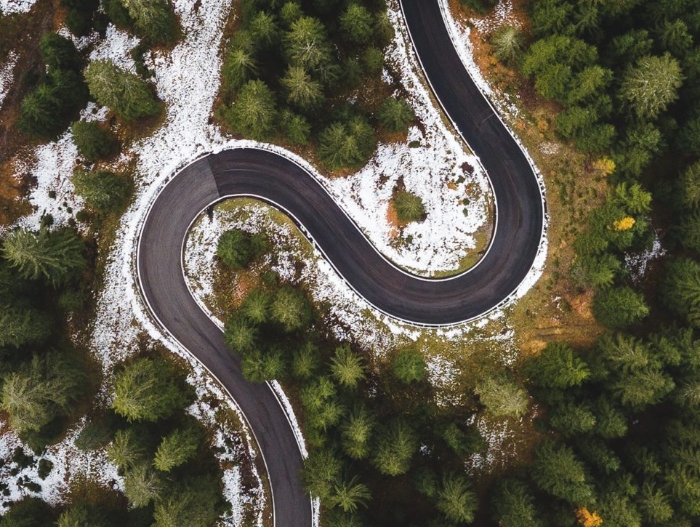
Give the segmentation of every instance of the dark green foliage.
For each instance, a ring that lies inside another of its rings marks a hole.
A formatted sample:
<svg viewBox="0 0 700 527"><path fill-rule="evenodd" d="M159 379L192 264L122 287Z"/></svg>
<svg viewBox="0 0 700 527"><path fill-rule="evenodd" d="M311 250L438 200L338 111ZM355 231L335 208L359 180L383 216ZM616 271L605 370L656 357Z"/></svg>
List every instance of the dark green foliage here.
<svg viewBox="0 0 700 527"><path fill-rule="evenodd" d="M299 330L307 326L311 321L313 313L311 305L304 294L300 291L289 286L283 286L276 292L271 305L271 315L273 320L283 327L286 332L291 332Z"/></svg>
<svg viewBox="0 0 700 527"><path fill-rule="evenodd" d="M242 86L237 99L231 107L225 109L223 116L226 123L234 131L256 140L265 140L272 134L277 118L277 110L273 93L263 81L257 80L251 80Z"/></svg>
<svg viewBox="0 0 700 527"><path fill-rule="evenodd" d="M145 447L141 444L140 439L133 428L117 430L112 441L106 448L106 452L109 459L122 470L132 469L142 463L145 459Z"/></svg>
<svg viewBox="0 0 700 527"><path fill-rule="evenodd" d="M491 500L493 513L492 514L493 520L503 527L544 527L544 523L535 507L533 496L527 485L522 481L514 479L504 479L499 482Z"/></svg>
<svg viewBox="0 0 700 527"><path fill-rule="evenodd" d="M53 462L47 459L43 458L39 461L37 474L41 480L46 479L53 469Z"/></svg>
<svg viewBox="0 0 700 527"><path fill-rule="evenodd" d="M565 344L555 342L550 344L536 357L529 360L525 367L525 372L529 377L532 383L539 387L546 388L564 389L579 385L590 376L590 371L586 364L570 347Z"/></svg>
<svg viewBox="0 0 700 527"><path fill-rule="evenodd" d="M594 299L593 306L593 312L597 320L602 324L613 329L626 327L641 320L649 314L649 309L644 299L643 295L628 287L623 287L619 288L613 288L597 293Z"/></svg>
<svg viewBox="0 0 700 527"><path fill-rule="evenodd" d="M536 460L532 467L532 477L538 487L551 495L577 505L585 505L594 503L594 493L593 486L588 482L583 464L576 457L572 449L567 446L550 441L545 441L538 446Z"/></svg>
<svg viewBox="0 0 700 527"><path fill-rule="evenodd" d="M499 60L512 65L517 63L521 58L523 54L525 45L525 41L523 33L517 28L512 26L504 26L495 32L491 39L491 43L494 49L494 54Z"/></svg>
<svg viewBox="0 0 700 527"><path fill-rule="evenodd" d="M201 443L201 436L199 430L192 427L181 429L177 429L163 439L156 452L154 462L154 466L161 471L168 472L192 458L197 451Z"/></svg>
<svg viewBox="0 0 700 527"><path fill-rule="evenodd" d="M316 449L311 452L309 456L305 461L302 473L302 479L307 490L313 495L322 499L327 498L331 489L331 485L338 481L341 475L342 467L341 461L331 452L327 450Z"/></svg>
<svg viewBox="0 0 700 527"><path fill-rule="evenodd" d="M376 424L375 420L364 406L357 406L348 415L341 425L342 441L343 450L347 455L353 459L364 459L370 454L370 440Z"/></svg>
<svg viewBox="0 0 700 527"><path fill-rule="evenodd" d="M253 350L255 346L258 333L257 328L251 323L237 317L229 319L226 323L224 337L228 346L236 353L243 354Z"/></svg>
<svg viewBox="0 0 700 527"><path fill-rule="evenodd" d="M63 229L51 232L43 227L38 233L21 228L11 232L5 239L2 250L3 255L11 265L16 268L22 277L34 280L40 278L45 279L54 286L60 285L81 272L85 268L84 248L83 243L74 231L70 229Z"/></svg>
<svg viewBox="0 0 700 527"><path fill-rule="evenodd" d="M248 266L254 257L251 236L243 231L237 229L233 229L222 234L217 245L217 256L224 264L233 269L242 269Z"/></svg>
<svg viewBox="0 0 700 527"><path fill-rule="evenodd" d="M43 60L50 69L79 71L84 63L73 42L55 33L46 33L42 38L40 44L40 48Z"/></svg>
<svg viewBox="0 0 700 527"><path fill-rule="evenodd" d="M174 41L178 35L177 20L172 9L165 0L121 0L123 5L128 12L129 16L133 21L138 33L146 37L152 42L162 42L166 43Z"/></svg>
<svg viewBox="0 0 700 527"><path fill-rule="evenodd" d="M422 355L419 351L411 347L398 350L392 361L392 372L398 379L405 383L409 383L423 380L426 376L426 365Z"/></svg>
<svg viewBox="0 0 700 527"><path fill-rule="evenodd" d="M214 525L220 514L220 491L215 482L207 478L199 478L178 487L173 491L169 492L167 496L156 503L154 513L155 527L188 527L196 525L204 527Z"/></svg>
<svg viewBox="0 0 700 527"><path fill-rule="evenodd" d="M330 370L336 381L341 385L350 388L355 388L359 381L363 380L365 376L362 360L359 356L354 353L348 345L344 345L337 348L331 361Z"/></svg>
<svg viewBox="0 0 700 527"><path fill-rule="evenodd" d="M383 127L390 132L406 132L408 128L409 123L415 119L415 115L412 109L405 100L393 97L389 97L383 103L377 115L378 120Z"/></svg>
<svg viewBox="0 0 700 527"><path fill-rule="evenodd" d="M324 165L331 170L360 167L369 158L375 147L374 122L363 118L375 110L373 103L363 99L356 110L349 113L337 105L338 101L348 100L365 79L375 81L381 73L384 63L383 49L393 37L393 28L386 14L386 4L380 1L368 0L341 2L337 0L273 1L249 1L242 6L241 27L230 39L222 71L224 79L222 103L217 115L232 132L258 140L283 139L295 145L313 145ZM399 127L405 128L405 122L413 119L412 113L405 119L405 109L399 108Z"/></svg>
<svg viewBox="0 0 700 527"><path fill-rule="evenodd" d="M21 435L27 433L38 433L55 419L68 415L83 392L85 377L81 368L65 354L51 352L41 356L35 355L32 360L18 371L6 377L1 393L0 407L9 414L9 425Z"/></svg>
<svg viewBox="0 0 700 527"><path fill-rule="evenodd" d="M110 132L101 127L98 123L94 122L77 121L72 124L71 128L73 135L73 139L80 154L89 162L93 162L99 159L107 158L116 152L118 148L118 143L114 135Z"/></svg>
<svg viewBox="0 0 700 527"><path fill-rule="evenodd" d="M350 42L362 44L369 40L373 31L372 24L373 22L371 14L366 8L356 3L350 3L347 8L340 16L340 27L346 39Z"/></svg>
<svg viewBox="0 0 700 527"><path fill-rule="evenodd" d="M319 352L316 346L310 342L305 342L300 347L293 355L292 364L292 374L297 378L302 380L311 378L317 371L320 365L320 361Z"/></svg>
<svg viewBox="0 0 700 527"><path fill-rule="evenodd" d="M129 194L130 188L130 181L124 176L105 171L90 172L82 170L79 170L74 173L72 180L76 194L80 196L84 199L87 206L102 212L108 212L119 208L124 204Z"/></svg>
<svg viewBox="0 0 700 527"><path fill-rule="evenodd" d="M87 452L101 448L107 445L111 439L111 431L106 421L99 419L93 419L87 421L83 429L75 440L75 446L83 452Z"/></svg>
<svg viewBox="0 0 700 527"><path fill-rule="evenodd" d="M403 419L397 419L380 429L377 442L372 461L379 472L386 475L395 476L406 473L409 470L411 461L418 447L418 438L412 428Z"/></svg>
<svg viewBox="0 0 700 527"><path fill-rule="evenodd" d="M374 150L376 142L374 131L365 119L357 116L350 119L348 123L335 122L323 130L319 135L319 142L318 153L323 163L330 169L336 169L359 166L367 160Z"/></svg>
<svg viewBox="0 0 700 527"><path fill-rule="evenodd" d="M485 14L488 10L492 8L497 4L497 0L460 0L460 4L467 6L474 11L479 14Z"/></svg>
<svg viewBox="0 0 700 527"><path fill-rule="evenodd" d="M471 523L474 519L474 514L477 508L477 498L466 478L461 475L449 474L443 477L442 483L437 492L436 498L436 506L445 516L449 521L461 523Z"/></svg>
<svg viewBox="0 0 700 527"><path fill-rule="evenodd" d="M129 421L141 420L146 421L156 421L170 416L176 411L182 408L187 404L189 399L180 385L181 381L173 378L173 369L168 363L161 359L141 358L126 366L116 374L115 379L114 398L112 406L116 412L124 417Z"/></svg>
<svg viewBox="0 0 700 527"><path fill-rule="evenodd" d="M399 190L394 193L393 200L393 205L400 222L405 222L422 221L426 214L424 205L422 199L418 196L406 190Z"/></svg>
<svg viewBox="0 0 700 527"><path fill-rule="evenodd" d="M101 0L105 13L116 26L122 28L130 28L134 26L134 21L129 14L129 12L120 0Z"/></svg>
<svg viewBox="0 0 700 527"><path fill-rule="evenodd" d="M692 326L700 327L700 264L690 259L684 258L671 262L668 267L664 281L661 288L661 299L668 308L680 316Z"/></svg>
<svg viewBox="0 0 700 527"><path fill-rule="evenodd" d="M1 527L46 527L47 523L55 518L56 514L52 507L39 498L26 497L20 501L14 503L10 509L2 518Z"/></svg>
<svg viewBox="0 0 700 527"><path fill-rule="evenodd" d="M45 313L29 307L18 307L6 305L0 308L0 346L17 348L26 344L38 344L44 342L50 334L50 321Z"/></svg>
<svg viewBox="0 0 700 527"><path fill-rule="evenodd" d="M116 112L118 116L127 121L154 115L160 111L160 107L157 102L149 85L136 75L121 69L110 60L98 60L90 63L85 72L85 78L91 94L99 104L106 106Z"/></svg>

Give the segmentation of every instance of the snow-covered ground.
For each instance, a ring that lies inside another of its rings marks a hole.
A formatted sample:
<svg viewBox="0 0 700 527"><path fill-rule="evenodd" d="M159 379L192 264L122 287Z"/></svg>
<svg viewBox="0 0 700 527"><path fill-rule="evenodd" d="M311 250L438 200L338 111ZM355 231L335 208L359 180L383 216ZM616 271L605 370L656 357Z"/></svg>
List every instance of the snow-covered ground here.
<svg viewBox="0 0 700 527"><path fill-rule="evenodd" d="M21 13L28 12L31 8L36 2L36 0L0 0L0 15L9 15L15 13Z"/></svg>
<svg viewBox="0 0 700 527"><path fill-rule="evenodd" d="M136 199L124 216L106 266L104 288L98 299L97 316L92 333L92 347L108 377L115 364L137 350L139 336L144 330L154 339L162 342L194 364L193 382L203 390L219 391L202 367L151 321L137 291L133 270L136 237L150 205L161 187L180 168L205 153L238 146L255 146L285 154L304 166L319 179L384 254L402 266L427 274L454 269L475 245L474 234L488 222L489 185L477 158L467 152L443 121L419 76L396 1L390 0L389 15L397 30L389 52L389 69L405 87L422 127L412 128L406 142L381 146L365 168L344 178L328 179L317 173L306 161L277 147L227 139L208 121L219 86L221 55L212 51L221 49L222 31L232 0L176 0L175 5L185 37L172 51L147 54L146 61L153 73L158 96L167 104L166 117L162 126L151 135L132 144L119 162L136 161ZM397 339L416 338L421 329L398 323L368 307L321 258L306 267L314 269L318 298L329 300L339 323L336 330L339 338L353 338L379 351L389 348ZM59 224L68 220L82 205L73 195L69 178L78 155L69 130L57 142L39 147L27 161L15 159L15 174L32 176L38 184L29 197L36 211L20 223L36 227L42 214L50 213ZM427 220L407 226L399 243L387 218L388 200L400 176L406 188L420 196L426 204ZM109 58L130 69L134 67L128 51L139 41L112 27L101 41L94 35L77 42L79 46L95 43L91 58ZM475 324L431 331L446 339L457 338L502 316L500 310ZM538 279L545 248L536 268L514 297L520 297ZM31 1L0 0L2 11L28 9ZM200 245L195 251L204 270L211 265L211 250ZM194 233L212 246L215 230L210 226ZM466 64L471 64L467 40L459 49ZM105 109L89 108L86 112L98 119L105 117ZM229 476L227 488L235 489L236 476ZM230 500L240 499L233 490L228 496ZM483 79L478 83L487 92L488 87Z"/></svg>
<svg viewBox="0 0 700 527"><path fill-rule="evenodd" d="M10 51L5 60L0 66L0 108L2 108L2 104L12 83L14 69L19 57L15 51Z"/></svg>

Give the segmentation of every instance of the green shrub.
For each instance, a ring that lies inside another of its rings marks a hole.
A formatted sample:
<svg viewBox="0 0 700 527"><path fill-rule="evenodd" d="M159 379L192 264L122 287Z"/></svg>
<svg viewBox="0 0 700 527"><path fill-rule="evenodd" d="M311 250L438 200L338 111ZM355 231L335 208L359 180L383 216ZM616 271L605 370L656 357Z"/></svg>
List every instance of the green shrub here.
<svg viewBox="0 0 700 527"><path fill-rule="evenodd" d="M425 209L422 199L416 195L404 190L398 190L393 197L393 204L397 214L399 221L403 222L422 221L425 216Z"/></svg>
<svg viewBox="0 0 700 527"><path fill-rule="evenodd" d="M73 138L79 153L82 156L89 162L93 162L99 159L106 158L115 153L118 147L118 143L114 135L110 132L101 127L98 123L94 122L77 121L72 124L71 130L73 134Z"/></svg>

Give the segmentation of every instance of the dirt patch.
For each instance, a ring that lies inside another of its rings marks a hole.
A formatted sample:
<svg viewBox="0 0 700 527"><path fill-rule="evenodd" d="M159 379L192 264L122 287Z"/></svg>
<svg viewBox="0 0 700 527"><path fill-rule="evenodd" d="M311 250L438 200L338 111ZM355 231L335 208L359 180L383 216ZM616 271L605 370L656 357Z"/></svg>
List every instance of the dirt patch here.
<svg viewBox="0 0 700 527"><path fill-rule="evenodd" d="M394 206L393 200L390 200L387 207L387 213L386 217L389 224L391 226L390 235L391 238L397 238L400 234L400 229L402 225L398 218L398 215Z"/></svg>

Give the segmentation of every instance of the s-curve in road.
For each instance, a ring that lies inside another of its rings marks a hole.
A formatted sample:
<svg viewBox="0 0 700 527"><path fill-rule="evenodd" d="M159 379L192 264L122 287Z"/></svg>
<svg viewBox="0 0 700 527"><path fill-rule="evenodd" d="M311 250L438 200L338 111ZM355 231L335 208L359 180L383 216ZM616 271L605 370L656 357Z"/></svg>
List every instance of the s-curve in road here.
<svg viewBox="0 0 700 527"><path fill-rule="evenodd" d="M398 319L425 325L448 325L478 317L494 308L516 289L530 270L543 235L544 202L533 170L519 147L470 78L453 47L436 0L402 0L403 11L417 53L437 97L455 125L482 162L492 182L497 208L496 227L490 248L476 268L450 279L425 279L406 274L382 257L311 174L290 160L272 152L250 148L229 150L199 159L174 176L153 203L139 237L137 262L139 281L146 303L159 324L206 366L228 391L245 415L259 445L267 467L272 494L276 527L305 527L311 525L311 502L300 482L301 454L288 420L272 390L266 385L248 383L242 376L238 359L229 354L220 331L190 295L182 270L184 240L193 221L211 204L231 196L257 197L287 212L304 230L348 284L373 306Z"/></svg>

